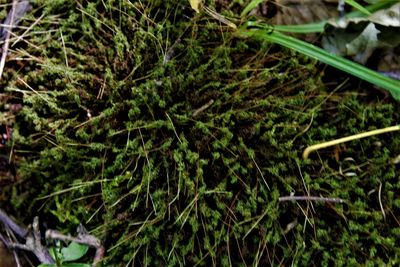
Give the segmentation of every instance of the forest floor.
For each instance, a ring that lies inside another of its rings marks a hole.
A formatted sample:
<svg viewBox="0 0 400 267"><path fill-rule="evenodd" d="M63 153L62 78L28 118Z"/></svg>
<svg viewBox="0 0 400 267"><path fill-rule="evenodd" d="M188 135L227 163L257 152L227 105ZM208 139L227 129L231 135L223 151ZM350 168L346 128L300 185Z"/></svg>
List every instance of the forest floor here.
<svg viewBox="0 0 400 267"><path fill-rule="evenodd" d="M38 215L43 226L72 234L80 223L106 247L103 266L129 266L134 264L156 266L397 266L400 262L400 185L399 172L400 138L397 132L357 140L316 151L305 160L301 153L310 145L376 129L397 125L400 120L400 108L397 101L382 90L298 53L271 43L238 37L232 28L204 12L195 13L187 1L130 1L34 0L32 9L14 30L5 67L0 82L1 166L0 207L22 224L28 225ZM279 1L281 6L268 1L249 15L277 23L304 23L336 15L336 5L326 1L305 2L296 6L296 1ZM246 1L205 1L208 7L238 24ZM284 201L294 196L315 197L312 201ZM320 36L310 35L305 38L318 44ZM94 252L90 251L81 261L90 262ZM5 17L9 9L8 5L0 14Z"/></svg>

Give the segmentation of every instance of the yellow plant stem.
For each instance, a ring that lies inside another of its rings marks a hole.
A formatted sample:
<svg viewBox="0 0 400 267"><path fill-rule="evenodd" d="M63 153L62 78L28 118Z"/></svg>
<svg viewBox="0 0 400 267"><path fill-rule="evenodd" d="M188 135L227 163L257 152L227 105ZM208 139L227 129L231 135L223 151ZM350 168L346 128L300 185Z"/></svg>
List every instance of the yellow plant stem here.
<svg viewBox="0 0 400 267"><path fill-rule="evenodd" d="M395 125L397 126L393 126L381 129L374 130L346 137L341 138L326 142L318 144L313 145L306 148L303 152L303 159L307 159L310 153L314 151L343 143L363 138L381 134L400 130L400 125Z"/></svg>

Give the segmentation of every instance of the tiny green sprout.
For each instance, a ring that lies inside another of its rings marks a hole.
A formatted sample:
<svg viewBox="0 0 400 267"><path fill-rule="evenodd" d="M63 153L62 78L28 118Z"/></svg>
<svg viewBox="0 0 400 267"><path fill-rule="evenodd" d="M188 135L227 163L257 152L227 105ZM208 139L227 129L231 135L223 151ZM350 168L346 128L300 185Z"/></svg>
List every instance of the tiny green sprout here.
<svg viewBox="0 0 400 267"><path fill-rule="evenodd" d="M89 246L81 244L75 242L71 242L67 247L61 247L60 242L58 242L56 247L53 247L49 249L50 254L56 262L53 264L41 264L37 267L90 267L90 264L78 263L74 263L71 261L75 261L83 257L87 253Z"/></svg>

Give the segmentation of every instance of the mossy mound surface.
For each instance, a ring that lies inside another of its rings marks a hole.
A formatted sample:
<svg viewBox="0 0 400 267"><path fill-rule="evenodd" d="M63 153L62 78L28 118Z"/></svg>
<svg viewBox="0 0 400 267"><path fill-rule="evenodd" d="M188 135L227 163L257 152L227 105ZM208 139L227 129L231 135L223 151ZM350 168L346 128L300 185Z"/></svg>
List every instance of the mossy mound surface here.
<svg viewBox="0 0 400 267"><path fill-rule="evenodd" d="M82 223L105 243L107 250L104 266L125 266L130 263L153 266L172 265L230 266L261 265L325 266L398 264L400 252L400 183L398 166L392 162L400 153L400 138L396 133L355 141L342 146L321 151L305 161L301 157L302 151L308 145L368 130L395 125L399 120L399 105L387 98L382 100L379 92L346 86L326 85L321 80L321 69L315 61L270 44L236 38L232 30L207 16L193 13L186 1L38 1L29 18L33 21L42 16L16 55L30 58L19 65L11 62L2 82L9 101L23 104L13 123L13 143L19 181L10 188L9 202L14 206L16 214L28 221L37 213L49 226L67 231ZM343 198L347 203L295 202L279 202L279 197L292 194ZM234 16L233 11L220 10L223 14Z"/></svg>

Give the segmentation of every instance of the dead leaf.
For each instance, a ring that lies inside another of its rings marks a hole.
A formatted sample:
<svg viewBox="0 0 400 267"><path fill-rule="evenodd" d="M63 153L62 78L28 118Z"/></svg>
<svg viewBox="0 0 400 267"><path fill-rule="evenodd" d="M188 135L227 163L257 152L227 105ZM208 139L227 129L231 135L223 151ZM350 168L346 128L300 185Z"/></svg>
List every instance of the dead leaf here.
<svg viewBox="0 0 400 267"><path fill-rule="evenodd" d="M376 28L374 23L369 23L368 25L362 32L359 36L346 45L346 54L350 56L354 56L354 60L358 62L365 63L372 53L375 48L379 46L378 33L379 35L380 31L376 29Z"/></svg>
<svg viewBox="0 0 400 267"><path fill-rule="evenodd" d="M337 20L330 20L325 27L325 34L322 40L322 46L328 51L334 54L342 56L351 56L356 61L362 64L365 64L376 48L393 48L400 45L400 4L396 4L385 10L378 11L367 17L355 18L344 18Z"/></svg>
<svg viewBox="0 0 400 267"><path fill-rule="evenodd" d="M337 28L347 28L349 24L354 23L366 22L370 22L381 25L389 27L389 26L394 27L400 27L400 3L394 5L387 9L381 10L374 13L367 17L344 18L340 19L332 19L328 21L329 24Z"/></svg>
<svg viewBox="0 0 400 267"><path fill-rule="evenodd" d="M189 2L193 10L194 9L197 13L201 12L199 10L200 3L201 5L202 0L189 0Z"/></svg>

